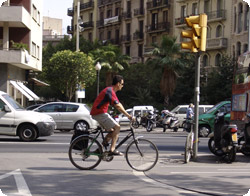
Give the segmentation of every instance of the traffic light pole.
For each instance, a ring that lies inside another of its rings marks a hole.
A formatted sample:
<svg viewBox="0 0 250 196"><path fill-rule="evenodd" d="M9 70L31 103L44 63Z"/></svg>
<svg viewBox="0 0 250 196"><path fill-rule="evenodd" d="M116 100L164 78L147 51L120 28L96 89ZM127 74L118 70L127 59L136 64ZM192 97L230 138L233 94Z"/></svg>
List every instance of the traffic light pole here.
<svg viewBox="0 0 250 196"><path fill-rule="evenodd" d="M195 102L195 117L194 115L195 124L194 131L195 129L194 136L194 153L193 157L195 161L196 160L198 155L198 140L199 116L199 111L200 93L200 52L197 52L196 55L196 61L195 78L195 98L194 96Z"/></svg>

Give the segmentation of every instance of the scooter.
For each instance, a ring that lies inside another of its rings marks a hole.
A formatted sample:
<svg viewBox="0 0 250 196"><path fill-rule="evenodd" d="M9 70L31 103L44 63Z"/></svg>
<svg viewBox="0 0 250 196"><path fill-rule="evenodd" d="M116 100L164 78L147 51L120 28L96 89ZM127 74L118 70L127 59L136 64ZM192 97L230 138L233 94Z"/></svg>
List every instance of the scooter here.
<svg viewBox="0 0 250 196"><path fill-rule="evenodd" d="M209 138L208 145L210 151L217 156L220 156L226 158L227 162L230 163L235 161L236 157L236 153L238 144L237 131L237 126L234 124L228 124L224 119L225 114L224 112L220 112L216 114L214 126L214 132L208 135Z"/></svg>
<svg viewBox="0 0 250 196"><path fill-rule="evenodd" d="M179 118L175 116L175 114L167 110L164 110L161 112L162 114L163 121L162 119L163 132L165 132L167 128L168 129L173 129L174 132L177 132L180 125L180 123L178 119Z"/></svg>
<svg viewBox="0 0 250 196"><path fill-rule="evenodd" d="M147 132L151 132L152 131L155 126L156 128L156 114L152 111L151 110L149 111L148 112L146 124L146 128Z"/></svg>
<svg viewBox="0 0 250 196"><path fill-rule="evenodd" d="M245 120L245 125L244 130L240 133L242 133L239 138L238 141L239 151L243 154L247 156L250 156L250 113L246 114L246 116L244 120Z"/></svg>

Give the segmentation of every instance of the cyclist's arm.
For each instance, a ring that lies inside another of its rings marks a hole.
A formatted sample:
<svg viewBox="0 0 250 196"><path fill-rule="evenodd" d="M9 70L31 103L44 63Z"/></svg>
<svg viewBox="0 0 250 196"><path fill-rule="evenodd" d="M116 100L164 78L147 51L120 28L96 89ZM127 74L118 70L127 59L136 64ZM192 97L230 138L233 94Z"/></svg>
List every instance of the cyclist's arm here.
<svg viewBox="0 0 250 196"><path fill-rule="evenodd" d="M126 112L126 111L121 103L116 104L114 105L118 111L122 113L126 116L131 120L132 118L132 116Z"/></svg>

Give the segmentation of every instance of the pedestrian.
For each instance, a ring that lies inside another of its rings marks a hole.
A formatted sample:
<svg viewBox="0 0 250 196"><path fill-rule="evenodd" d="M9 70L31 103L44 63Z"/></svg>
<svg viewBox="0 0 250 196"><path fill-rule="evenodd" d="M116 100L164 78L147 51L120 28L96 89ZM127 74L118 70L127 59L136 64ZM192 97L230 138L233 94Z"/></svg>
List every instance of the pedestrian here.
<svg viewBox="0 0 250 196"><path fill-rule="evenodd" d="M104 146L108 146L108 142L111 140L110 154L113 155L118 155L122 156L124 154L115 149L116 144L119 134L120 130L120 126L108 113L108 108L110 104L114 106L118 111L122 113L126 116L131 120L132 120L132 116L126 112L126 111L123 106L119 101L116 95L116 92L121 90L122 89L124 85L124 81L123 77L119 75L115 75L113 79L112 86L107 87L101 91L95 100L90 113L91 114L93 119L94 119L102 126L107 130L112 131L105 136L103 143Z"/></svg>
<svg viewBox="0 0 250 196"><path fill-rule="evenodd" d="M192 119L194 115L193 109L194 107L195 106L191 103L190 102L188 109L187 107L186 116L187 119Z"/></svg>

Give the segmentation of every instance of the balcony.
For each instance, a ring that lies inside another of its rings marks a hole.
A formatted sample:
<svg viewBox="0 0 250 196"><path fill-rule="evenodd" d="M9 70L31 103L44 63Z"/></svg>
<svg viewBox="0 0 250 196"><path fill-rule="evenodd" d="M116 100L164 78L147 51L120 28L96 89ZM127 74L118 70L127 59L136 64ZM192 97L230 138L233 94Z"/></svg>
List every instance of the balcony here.
<svg viewBox="0 0 250 196"><path fill-rule="evenodd" d="M1 63L5 63L12 64L18 67L25 69L32 69L37 71L41 71L41 61L38 60L32 56L26 51L24 50L17 49L1 50L0 48L0 61Z"/></svg>
<svg viewBox="0 0 250 196"><path fill-rule="evenodd" d="M128 12L123 12L122 15L122 19L123 17L126 21L126 19L131 19L132 18L132 14L129 10Z"/></svg>
<svg viewBox="0 0 250 196"><path fill-rule="evenodd" d="M104 26L109 25L115 24L120 22L121 20L121 16L113 16L115 17L105 18L104 21Z"/></svg>
<svg viewBox="0 0 250 196"><path fill-rule="evenodd" d="M103 27L104 27L104 19L97 21L96 24L98 28Z"/></svg>
<svg viewBox="0 0 250 196"><path fill-rule="evenodd" d="M139 31L135 31L137 32L133 33L133 40L143 40L144 36L144 33Z"/></svg>
<svg viewBox="0 0 250 196"><path fill-rule="evenodd" d="M225 20L226 18L226 10L219 10L217 11L208 12L207 14L208 18L208 22L217 21Z"/></svg>
<svg viewBox="0 0 250 196"><path fill-rule="evenodd" d="M145 13L144 8L136 8L138 9L134 9L134 15L135 17L144 16Z"/></svg>
<svg viewBox="0 0 250 196"><path fill-rule="evenodd" d="M67 33L69 34L73 34L74 30L73 26L67 26Z"/></svg>
<svg viewBox="0 0 250 196"><path fill-rule="evenodd" d="M7 21L9 23L9 27L18 27L22 28L22 27L26 28L31 29L31 17L27 10L24 7L20 6L3 6L1 7L0 8L0 26L3 26L3 21Z"/></svg>
<svg viewBox="0 0 250 196"><path fill-rule="evenodd" d="M166 8L164 7L170 8L169 0L154 0L150 2L147 2L147 8L148 10L152 10L162 8Z"/></svg>
<svg viewBox="0 0 250 196"><path fill-rule="evenodd" d="M185 17L180 17L182 18L176 18L175 20L175 24L176 26L181 25L187 24L185 22Z"/></svg>
<svg viewBox="0 0 250 196"><path fill-rule="evenodd" d="M92 1L88 1L90 2L80 4L80 8L81 12L82 10L93 9L94 7L94 2Z"/></svg>
<svg viewBox="0 0 250 196"><path fill-rule="evenodd" d="M119 45L121 42L119 38L115 39L111 39L107 40L107 42L112 44L115 45Z"/></svg>
<svg viewBox="0 0 250 196"><path fill-rule="evenodd" d="M94 25L93 21L87 21L89 22L84 22L81 26L85 28L85 29L89 28L93 28L94 26Z"/></svg>
<svg viewBox="0 0 250 196"><path fill-rule="evenodd" d="M213 39L207 39L206 50L211 50L220 49L224 49L228 47L228 42L227 38L215 38Z"/></svg>
<svg viewBox="0 0 250 196"><path fill-rule="evenodd" d="M72 8L68 8L67 15L73 17L74 13L74 9Z"/></svg>
<svg viewBox="0 0 250 196"><path fill-rule="evenodd" d="M99 0L98 3L99 8L101 6L103 6L108 5L114 3L121 2L121 0Z"/></svg>
<svg viewBox="0 0 250 196"><path fill-rule="evenodd" d="M144 50L144 56L150 56L151 55L154 48L150 47L145 47Z"/></svg>
<svg viewBox="0 0 250 196"><path fill-rule="evenodd" d="M122 35L121 38L121 42L130 42L131 40L131 35Z"/></svg>
<svg viewBox="0 0 250 196"><path fill-rule="evenodd" d="M163 31L165 32L169 32L170 30L170 22L161 22L163 23L159 23L148 25L147 27L147 31L148 33L163 32Z"/></svg>

